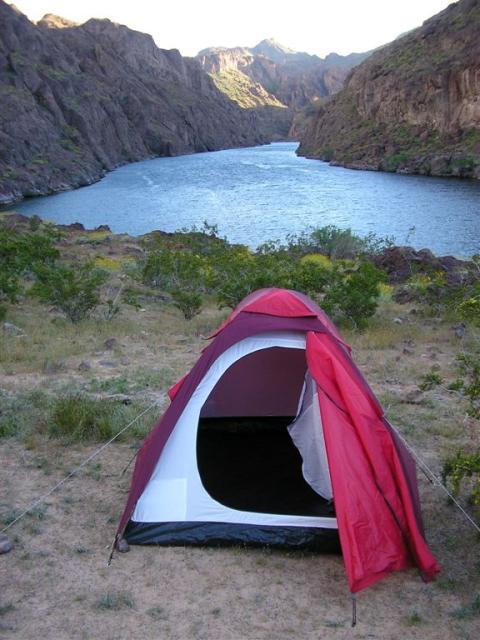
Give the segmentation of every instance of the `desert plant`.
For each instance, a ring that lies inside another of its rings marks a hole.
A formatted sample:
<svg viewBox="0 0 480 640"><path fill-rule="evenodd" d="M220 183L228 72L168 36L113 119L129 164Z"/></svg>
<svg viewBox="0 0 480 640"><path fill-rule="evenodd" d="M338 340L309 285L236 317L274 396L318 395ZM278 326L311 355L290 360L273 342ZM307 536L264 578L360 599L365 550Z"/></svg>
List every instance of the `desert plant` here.
<svg viewBox="0 0 480 640"><path fill-rule="evenodd" d="M434 370L430 370L432 371L428 372L421 377L421 381L419 385L419 389L423 391L429 390L438 385L442 384L443 380L439 373Z"/></svg>
<svg viewBox="0 0 480 640"><path fill-rule="evenodd" d="M314 299L319 301L319 296L324 293L331 284L337 275L337 271L332 262L324 256L319 254L315 254L306 256L297 262L293 271L292 278L292 287L307 294Z"/></svg>
<svg viewBox="0 0 480 640"><path fill-rule="evenodd" d="M478 348L471 353L464 353L457 355L457 365L459 370L460 376L455 383L455 389L464 395L468 402L468 411L469 415L480 420L480 352Z"/></svg>
<svg viewBox="0 0 480 640"><path fill-rule="evenodd" d="M210 266L207 277L207 283L209 288L215 295L221 307L234 307L247 295L255 289L254 277L255 271L255 259L252 253L244 246L230 246L216 256L215 261Z"/></svg>
<svg viewBox="0 0 480 640"><path fill-rule="evenodd" d="M385 274L368 262L346 263L339 265L331 275L331 284L322 301L322 306L326 312L341 319L346 320L358 328L364 328L368 322L369 318L373 316L377 308L380 295L380 285L385 279Z"/></svg>
<svg viewBox="0 0 480 640"><path fill-rule="evenodd" d="M184 249L174 249L165 248L149 252L143 268L143 281L152 286L157 286L171 295L174 305L180 309L186 319L189 320L199 313L201 309L205 290L205 282L208 265L204 257Z"/></svg>
<svg viewBox="0 0 480 640"><path fill-rule="evenodd" d="M467 484L466 491L469 502L474 505L480 506L480 449L475 452L458 452L454 455L449 457L445 460L443 465L442 476L444 483L450 483L454 494L458 496L463 485Z"/></svg>
<svg viewBox="0 0 480 640"><path fill-rule="evenodd" d="M113 421L116 405L111 401L92 399L87 396L78 394L57 399L53 407L49 427L49 435L56 437L61 437L71 441L105 440L114 435Z"/></svg>
<svg viewBox="0 0 480 640"><path fill-rule="evenodd" d="M351 259L361 255L377 253L388 246L392 246L393 242L391 238L382 238L373 233L363 237L356 234L349 228L342 229L334 225L328 225L320 228L315 228L297 235L290 235L287 239L287 248L293 255L305 255L309 253L319 253L334 259Z"/></svg>
<svg viewBox="0 0 480 640"><path fill-rule="evenodd" d="M34 269L36 281L30 291L32 295L37 296L41 301L52 305L61 311L73 322L78 322L88 317L100 303L100 289L108 277L105 271L97 269L90 261L76 268L62 263L50 265L37 265Z"/></svg>
<svg viewBox="0 0 480 640"><path fill-rule="evenodd" d="M14 302L23 289L21 279L31 273L38 264L52 265L59 255L58 250L53 245L54 241L58 236L50 227L46 226L38 231L25 233L3 226L0 230L0 299L8 300Z"/></svg>

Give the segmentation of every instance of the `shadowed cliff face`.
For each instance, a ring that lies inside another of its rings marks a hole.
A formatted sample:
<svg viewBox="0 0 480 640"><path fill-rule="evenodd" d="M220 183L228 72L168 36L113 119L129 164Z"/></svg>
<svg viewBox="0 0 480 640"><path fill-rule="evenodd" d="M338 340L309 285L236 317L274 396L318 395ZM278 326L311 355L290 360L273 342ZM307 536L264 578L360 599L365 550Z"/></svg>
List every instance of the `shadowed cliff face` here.
<svg viewBox="0 0 480 640"><path fill-rule="evenodd" d="M246 85L248 79L253 86L262 88L265 95L262 96L264 106L282 106L288 110L283 113L283 136L287 133L292 124L292 120L299 114L298 120L303 120L301 112L305 107L309 108L312 102L335 93L341 89L351 68L366 58L368 53L345 56L331 54L324 59L305 53L295 52L271 40L265 40L252 48L212 48L201 51L197 56L202 66L212 77L216 83L227 95L241 104L242 100L248 100L250 92ZM291 134L296 132L297 124ZM285 115L288 119L285 125Z"/></svg>
<svg viewBox="0 0 480 640"><path fill-rule="evenodd" d="M418 29L378 51L353 71L344 89L320 107L302 138L299 153L351 167L447 176L480 177L480 0L461 0L426 22Z"/></svg>
<svg viewBox="0 0 480 640"><path fill-rule="evenodd" d="M87 184L98 179L107 171L121 164L155 156L166 156L240 146L249 146L269 141L260 132L256 112L242 109L220 92L196 60L182 57L178 51L158 49L150 36L104 20L91 20L80 26L54 16L47 16L35 26L15 8L0 1L0 201L7 202L23 196L38 195Z"/></svg>

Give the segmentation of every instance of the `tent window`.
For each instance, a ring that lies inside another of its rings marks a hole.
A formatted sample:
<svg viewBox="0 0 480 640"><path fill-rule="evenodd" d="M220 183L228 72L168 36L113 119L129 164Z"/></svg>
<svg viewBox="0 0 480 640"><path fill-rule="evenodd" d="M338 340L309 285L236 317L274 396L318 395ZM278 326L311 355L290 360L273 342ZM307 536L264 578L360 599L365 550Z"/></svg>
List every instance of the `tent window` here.
<svg viewBox="0 0 480 640"><path fill-rule="evenodd" d="M301 350L274 347L256 352L237 361L221 378L207 400L202 411L197 438L197 458L200 477L204 488L214 499L228 507L243 511L291 515L332 516L332 506L308 485L302 474L302 458L288 431L296 413L306 371L305 352ZM253 415L248 411L254 409Z"/></svg>

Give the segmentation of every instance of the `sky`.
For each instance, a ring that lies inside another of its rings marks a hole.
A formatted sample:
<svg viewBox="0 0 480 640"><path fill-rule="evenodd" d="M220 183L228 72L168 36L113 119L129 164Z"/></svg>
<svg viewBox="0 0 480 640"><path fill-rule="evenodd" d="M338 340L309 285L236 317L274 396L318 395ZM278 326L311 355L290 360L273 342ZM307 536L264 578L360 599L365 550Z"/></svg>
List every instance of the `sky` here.
<svg viewBox="0 0 480 640"><path fill-rule="evenodd" d="M296 51L303 51L323 57L333 51L343 55L353 52L367 51L395 39L400 34L419 26L426 19L437 13L450 4L448 0L319 0L236 0L80 0L16 0L15 5L33 21L39 20L45 13L53 13L81 23L92 17L105 18L151 34L159 48L178 48L183 55L193 56L201 49L213 46L253 46L265 38L272 38Z"/></svg>

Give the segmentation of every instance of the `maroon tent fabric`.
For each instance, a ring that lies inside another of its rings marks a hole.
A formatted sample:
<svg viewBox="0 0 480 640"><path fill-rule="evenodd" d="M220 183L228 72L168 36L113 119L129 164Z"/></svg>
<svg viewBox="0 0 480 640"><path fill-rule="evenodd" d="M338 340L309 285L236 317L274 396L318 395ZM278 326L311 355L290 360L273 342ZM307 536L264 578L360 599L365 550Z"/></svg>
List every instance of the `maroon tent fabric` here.
<svg viewBox="0 0 480 640"><path fill-rule="evenodd" d="M154 470L163 448L194 391L214 361L232 345L249 336L274 331L298 331L307 335L306 355L308 368L317 386L341 545L350 589L355 592L367 587L391 572L417 565L425 580L433 579L439 568L424 539L415 472L415 464L406 448L386 420L379 404L367 383L352 361L349 348L324 312L303 294L282 289L266 289L253 293L245 299L216 333L194 367L169 393L172 402L162 418L146 439L137 457L130 492L117 534L122 534Z"/></svg>

